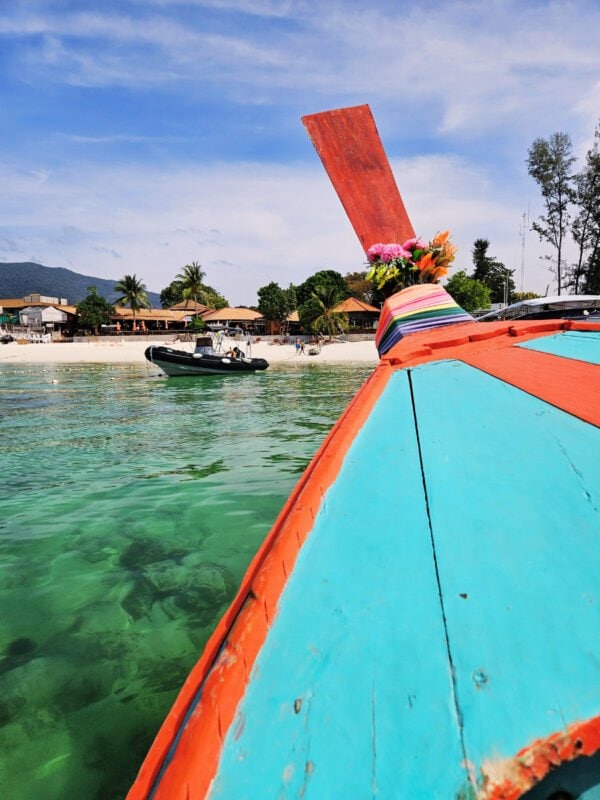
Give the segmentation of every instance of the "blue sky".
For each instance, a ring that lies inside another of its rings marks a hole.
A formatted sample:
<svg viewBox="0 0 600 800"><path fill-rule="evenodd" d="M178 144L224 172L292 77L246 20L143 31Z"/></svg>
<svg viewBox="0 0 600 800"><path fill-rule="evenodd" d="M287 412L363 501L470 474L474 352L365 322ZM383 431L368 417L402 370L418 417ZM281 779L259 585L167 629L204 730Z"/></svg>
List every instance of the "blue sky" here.
<svg viewBox="0 0 600 800"><path fill-rule="evenodd" d="M300 116L328 109L369 103L415 229L426 239L449 227L459 251L456 267L471 269L471 246L477 236L490 239L490 252L513 269L520 288L523 212L534 218L542 212L539 192L526 171L527 150L534 139L560 130L569 133L581 164L600 118L600 6L596 0L443 2L249 0L0 0L0 257L0 261L35 261L109 279L135 272L155 292L165 287L186 262L200 261L210 283L235 304L255 304L257 288L273 280L285 286L326 267L348 272L364 268L364 255L302 125ZM532 231L525 238L525 288L543 292L554 281L540 258L546 251Z"/></svg>

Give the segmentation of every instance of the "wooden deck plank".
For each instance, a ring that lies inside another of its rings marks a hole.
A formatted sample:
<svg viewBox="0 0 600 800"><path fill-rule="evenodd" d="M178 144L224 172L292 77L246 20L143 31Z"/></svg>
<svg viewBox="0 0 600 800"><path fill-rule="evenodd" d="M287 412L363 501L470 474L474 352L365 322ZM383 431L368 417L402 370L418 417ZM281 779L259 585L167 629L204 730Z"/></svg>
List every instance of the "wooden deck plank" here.
<svg viewBox="0 0 600 800"><path fill-rule="evenodd" d="M407 373L395 373L351 448L334 485L330 488L281 598L278 615L260 653L236 719L225 741L211 798L297 798L386 797L453 798L466 779L438 589L436 580Z"/></svg>
<svg viewBox="0 0 600 800"><path fill-rule="evenodd" d="M597 539L600 528L599 429L461 362L439 362L415 368L411 371L435 547L464 732L467 757L475 764L512 756L531 741L598 714L598 666L600 662Z"/></svg>
<svg viewBox="0 0 600 800"><path fill-rule="evenodd" d="M568 331L555 335L535 340L519 345L524 348L549 354L582 361L600 366L600 332L592 332Z"/></svg>

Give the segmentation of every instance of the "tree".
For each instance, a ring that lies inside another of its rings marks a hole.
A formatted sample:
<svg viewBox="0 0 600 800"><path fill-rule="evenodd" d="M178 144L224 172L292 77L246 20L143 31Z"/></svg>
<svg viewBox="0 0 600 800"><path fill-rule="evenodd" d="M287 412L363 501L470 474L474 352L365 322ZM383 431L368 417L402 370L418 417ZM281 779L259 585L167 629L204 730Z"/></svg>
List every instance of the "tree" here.
<svg viewBox="0 0 600 800"><path fill-rule="evenodd" d="M347 273L344 277L350 296L369 304L373 304L375 297L375 290L373 284L366 276L366 271L360 272Z"/></svg>
<svg viewBox="0 0 600 800"><path fill-rule="evenodd" d="M513 301L515 286L513 275L515 270L510 270L501 262L497 259L488 255L489 241L481 238L474 241L472 255L474 270L471 277L479 281L490 289L490 302L508 304Z"/></svg>
<svg viewBox="0 0 600 800"><path fill-rule="evenodd" d="M529 149L527 162L529 175L534 179L540 188L545 206L546 216L541 216L531 227L538 233L540 240L548 242L556 251L555 267L557 279L557 291L560 296L563 286L563 254L565 238L568 230L569 216L568 207L574 198L572 166L576 159L572 155L572 144L569 135L564 133L553 133L548 140L541 138L536 139Z"/></svg>
<svg viewBox="0 0 600 800"><path fill-rule="evenodd" d="M595 248L589 257L586 267L584 276L583 291L584 294L593 294L600 295L600 242L597 242Z"/></svg>
<svg viewBox="0 0 600 800"><path fill-rule="evenodd" d="M337 298L336 303L349 297L350 293L347 284L343 277L339 272L332 270L323 270L314 274L296 288L297 303L299 307L308 301L312 296L317 287L335 289Z"/></svg>
<svg viewBox="0 0 600 800"><path fill-rule="evenodd" d="M575 176L574 204L578 210L570 231L577 246L577 261L572 266L569 276L569 285L577 295L583 281L587 283L586 272L590 264L594 263L594 253L598 251L600 244L600 153L599 149L600 135L600 124L595 130L595 140L593 146L586 155L586 162L582 171ZM586 265L586 256L591 259Z"/></svg>
<svg viewBox="0 0 600 800"><path fill-rule="evenodd" d="M266 319L283 324L295 306L290 304L295 300L295 291L292 298L289 290L283 290L276 282L272 282L258 290L258 310Z"/></svg>
<svg viewBox="0 0 600 800"><path fill-rule="evenodd" d="M542 296L534 292L515 292L513 296L512 302L514 303L532 299L536 299Z"/></svg>
<svg viewBox="0 0 600 800"><path fill-rule="evenodd" d="M348 319L347 314L336 312L332 309L340 302L337 286L332 285L327 286L317 286L308 300L299 307L299 318L303 327L316 333L320 333L332 336L348 330Z"/></svg>
<svg viewBox="0 0 600 800"><path fill-rule="evenodd" d="M183 283L179 280L175 279L164 289L160 292L160 300L162 308L168 308L183 301Z"/></svg>
<svg viewBox="0 0 600 800"><path fill-rule="evenodd" d="M469 312L490 307L490 289L485 284L473 277L469 277L465 271L459 271L452 276L446 284L445 289L464 310Z"/></svg>
<svg viewBox="0 0 600 800"><path fill-rule="evenodd" d="M479 238L474 241L472 252L472 258L474 270L471 277L483 283L484 283L488 277L492 264L492 258L487 253L490 243L488 239Z"/></svg>
<svg viewBox="0 0 600 800"><path fill-rule="evenodd" d="M200 265L196 260L191 263L184 266L181 272L176 276L176 280L180 281L182 285L182 295L184 299L194 299L195 309L195 316L198 316L198 302L199 296L204 288L203 281L205 274Z"/></svg>
<svg viewBox="0 0 600 800"><path fill-rule="evenodd" d="M298 306L297 295L296 287L291 283L290 283L287 290L285 290L288 300L288 305L291 311L296 310Z"/></svg>
<svg viewBox="0 0 600 800"><path fill-rule="evenodd" d="M218 310L229 306L229 303L227 299L213 288L207 285L203 285L203 289L199 295L200 302L212 309Z"/></svg>
<svg viewBox="0 0 600 800"><path fill-rule="evenodd" d="M133 313L133 331L136 327L136 312L144 308L149 308L150 305L145 284L134 275L126 275L115 285L114 290L121 295L115 302L122 304L129 305Z"/></svg>
<svg viewBox="0 0 600 800"><path fill-rule="evenodd" d="M87 289L88 294L76 307L80 323L84 327L92 327L96 336L98 333L99 326L103 324L109 324L115 312L113 306L103 297L99 295L96 286L89 286Z"/></svg>

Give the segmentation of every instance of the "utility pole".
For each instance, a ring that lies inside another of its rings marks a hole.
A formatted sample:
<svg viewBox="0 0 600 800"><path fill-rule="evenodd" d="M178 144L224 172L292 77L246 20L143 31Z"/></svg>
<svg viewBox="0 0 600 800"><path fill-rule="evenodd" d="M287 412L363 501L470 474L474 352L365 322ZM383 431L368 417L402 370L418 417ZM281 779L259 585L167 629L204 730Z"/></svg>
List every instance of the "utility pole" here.
<svg viewBox="0 0 600 800"><path fill-rule="evenodd" d="M529 206L527 212L523 212L519 232L521 239L521 268L520 291L524 293L524 281L525 261L525 257L526 235L529 229Z"/></svg>

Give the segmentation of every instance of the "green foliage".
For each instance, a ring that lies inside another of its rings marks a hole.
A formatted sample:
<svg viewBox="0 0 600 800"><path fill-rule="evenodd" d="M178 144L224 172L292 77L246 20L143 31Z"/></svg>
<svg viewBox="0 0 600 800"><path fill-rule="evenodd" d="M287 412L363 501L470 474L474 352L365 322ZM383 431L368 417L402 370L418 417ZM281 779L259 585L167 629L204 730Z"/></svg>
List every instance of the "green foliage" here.
<svg viewBox="0 0 600 800"><path fill-rule="evenodd" d="M258 311L267 319L280 323L284 323L290 313L295 307L295 291L283 290L276 282L272 282L258 290Z"/></svg>
<svg viewBox="0 0 600 800"><path fill-rule="evenodd" d="M229 306L229 303L227 299L213 288L207 285L204 285L199 297L200 302L212 309L218 310Z"/></svg>
<svg viewBox="0 0 600 800"><path fill-rule="evenodd" d="M514 270L510 270L501 262L487 253L490 242L486 239L477 239L474 243L472 253L474 270L471 277L488 287L490 291L490 303L512 303L516 287L513 278Z"/></svg>
<svg viewBox="0 0 600 800"><path fill-rule="evenodd" d="M514 303L532 299L536 299L542 296L534 292L515 292L513 296L512 302Z"/></svg>
<svg viewBox="0 0 600 800"><path fill-rule="evenodd" d="M285 290L288 300L288 304L290 311L294 311L298 306L297 293L296 287L290 283L287 290Z"/></svg>
<svg viewBox="0 0 600 800"><path fill-rule="evenodd" d="M183 283L179 280L175 279L164 289L160 293L161 308L168 308L183 301Z"/></svg>
<svg viewBox="0 0 600 800"><path fill-rule="evenodd" d="M309 300L317 288L334 290L337 298L336 303L342 301L350 296L350 292L344 278L339 272L332 270L323 270L314 274L296 288L297 305L300 307Z"/></svg>
<svg viewBox="0 0 600 800"><path fill-rule="evenodd" d="M348 330L348 318L346 314L332 311L340 301L337 287L332 284L328 286L316 286L310 298L299 307L298 311L301 324L304 328L313 332L333 336Z"/></svg>
<svg viewBox="0 0 600 800"><path fill-rule="evenodd" d="M366 271L360 272L347 273L344 277L345 282L351 297L356 298L366 303L370 304L374 303L376 291L372 283L367 277Z"/></svg>
<svg viewBox="0 0 600 800"><path fill-rule="evenodd" d="M600 295L600 243L597 243L594 250L587 261L583 284L583 293L588 294L595 294Z"/></svg>
<svg viewBox="0 0 600 800"><path fill-rule="evenodd" d="M104 298L98 294L96 285L87 287L88 295L76 306L79 322L84 327L92 327L97 335L100 324L109 324L114 313L114 307Z"/></svg>
<svg viewBox="0 0 600 800"><path fill-rule="evenodd" d="M562 292L564 271L563 260L564 244L569 222L569 205L575 198L573 183L572 166L576 159L572 155L572 144L569 135L564 133L554 133L547 139L539 138L534 141L529 150L527 162L529 175L535 180L541 191L545 207L545 216L540 216L538 220L532 224L532 228L538 233L540 240L548 242L556 251L555 267L557 278L558 295Z"/></svg>
<svg viewBox="0 0 600 800"><path fill-rule="evenodd" d="M160 294L162 308L166 308L189 299L193 300L196 306L203 305L216 310L229 306L227 299L213 288L203 283L205 274L198 262L194 261L190 264L185 265L182 270L175 278Z"/></svg>
<svg viewBox="0 0 600 800"><path fill-rule="evenodd" d="M200 265L196 260L191 263L184 266L181 272L176 276L176 280L180 281L182 288L182 296L184 300L193 299L197 308L199 301L199 297L203 289L203 281L205 274Z"/></svg>
<svg viewBox="0 0 600 800"><path fill-rule="evenodd" d="M600 125L596 128L594 144L587 154L584 168L575 178L574 202L577 208L577 213L571 228L572 235L577 247L577 260L569 271L568 282L575 294L579 293L582 283L587 286L596 284L593 273L600 247Z"/></svg>
<svg viewBox="0 0 600 800"><path fill-rule="evenodd" d="M206 324L202 317L197 316L192 318L188 326L188 329L195 332L201 332L205 330Z"/></svg>
<svg viewBox="0 0 600 800"><path fill-rule="evenodd" d="M490 288L480 281L473 277L469 277L465 271L459 271L450 278L447 283L445 289L464 310L469 312L490 307Z"/></svg>
<svg viewBox="0 0 600 800"><path fill-rule="evenodd" d="M133 312L134 320L135 318L135 312L141 309L150 307L150 305L145 284L140 280L135 275L125 275L114 287L119 296L115 302L119 304L129 305Z"/></svg>

